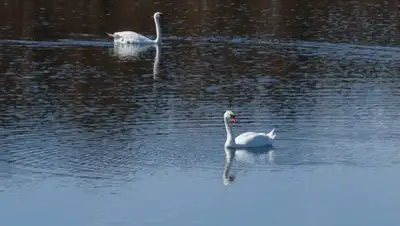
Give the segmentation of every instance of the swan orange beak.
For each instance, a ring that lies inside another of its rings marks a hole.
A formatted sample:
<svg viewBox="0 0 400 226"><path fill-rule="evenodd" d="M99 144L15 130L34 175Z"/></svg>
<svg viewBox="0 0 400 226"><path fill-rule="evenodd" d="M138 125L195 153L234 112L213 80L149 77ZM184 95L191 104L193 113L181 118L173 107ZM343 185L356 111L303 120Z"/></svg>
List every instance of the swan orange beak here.
<svg viewBox="0 0 400 226"><path fill-rule="evenodd" d="M237 117L233 116L231 118L231 123L236 123L236 118Z"/></svg>

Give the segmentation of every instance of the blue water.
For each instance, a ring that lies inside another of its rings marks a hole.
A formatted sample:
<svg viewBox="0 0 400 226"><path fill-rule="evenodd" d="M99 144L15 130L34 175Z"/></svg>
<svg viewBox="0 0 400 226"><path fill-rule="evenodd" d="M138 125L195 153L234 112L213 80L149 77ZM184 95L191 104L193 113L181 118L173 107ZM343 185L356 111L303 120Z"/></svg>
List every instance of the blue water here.
<svg viewBox="0 0 400 226"><path fill-rule="evenodd" d="M103 29L104 20L90 23L84 28L70 26L66 32L58 21L49 21L50 31L32 31L30 41L19 35L15 25L28 26L15 18L3 26L0 43L0 213L1 225L13 226L32 225L69 225L84 226L129 225L303 225L311 226L398 225L400 201L398 173L400 169L399 140L400 130L398 101L400 93L399 62L400 48L394 37L381 35L395 32L389 4L360 6L387 10L374 20L363 14L355 17L340 17L339 12L346 16L348 6L355 7L357 1L350 3L339 2L323 11L317 2L314 10L307 11L314 18L321 18L321 27L307 25L311 32L299 32L289 14L306 6L279 5L275 0L270 5L248 9L244 3L234 24L225 17L235 7L220 3L214 12L208 1L201 4L205 13L192 14L204 19L221 14L217 30L227 27L225 32L212 31L205 21L200 22L184 13L175 15L166 9L164 43L159 46L114 46L103 32L129 26L118 23ZM237 122L232 128L235 135L248 131L267 132L274 128L277 135L273 147L254 150L226 150L224 146L226 135L222 116L228 108L236 114ZM267 18L269 8L280 11L279 15L287 20L277 20L275 28ZM13 7L14 12L30 12L34 9L25 4ZM122 17L112 20L121 21L125 11L113 10L108 16ZM350 26L356 20L364 20L363 27L356 31ZM151 20L139 28L148 32L148 25L153 29ZM363 41L364 35L375 39ZM265 7L260 16L254 13ZM138 24L133 20L130 28Z"/></svg>

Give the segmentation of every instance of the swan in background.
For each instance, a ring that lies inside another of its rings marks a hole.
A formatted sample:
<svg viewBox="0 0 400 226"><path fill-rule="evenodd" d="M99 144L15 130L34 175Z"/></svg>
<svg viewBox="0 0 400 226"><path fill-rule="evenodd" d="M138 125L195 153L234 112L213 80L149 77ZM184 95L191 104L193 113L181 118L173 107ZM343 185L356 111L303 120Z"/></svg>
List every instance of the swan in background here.
<svg viewBox="0 0 400 226"><path fill-rule="evenodd" d="M109 36L114 38L114 43L118 43L133 44L135 43L140 44L157 44L161 43L161 29L159 21L160 17L163 14L160 12L156 12L153 16L156 28L156 39L152 40L146 37L135 32L130 31L126 31L116 32L112 34L108 33L105 33Z"/></svg>
<svg viewBox="0 0 400 226"><path fill-rule="evenodd" d="M241 134L234 139L233 140L233 135L231 125L229 124L234 123L236 123L236 119L235 115L231 110L227 110L224 114L224 122L227 134L227 138L225 143L225 147L234 148L243 148L256 147L271 146L274 139L276 135L274 131L275 131L275 127L268 133L246 132Z"/></svg>
<svg viewBox="0 0 400 226"><path fill-rule="evenodd" d="M252 164L256 164L256 160L255 162L257 156L266 156L269 163L273 163L275 159L274 160L275 153L272 149L271 147L267 147L247 148L239 149L229 148L225 147L226 162L224 167L223 176L223 181L224 185L229 185L231 184L235 181L236 177L235 175L230 173L231 168L233 159L234 159L238 162L244 162Z"/></svg>

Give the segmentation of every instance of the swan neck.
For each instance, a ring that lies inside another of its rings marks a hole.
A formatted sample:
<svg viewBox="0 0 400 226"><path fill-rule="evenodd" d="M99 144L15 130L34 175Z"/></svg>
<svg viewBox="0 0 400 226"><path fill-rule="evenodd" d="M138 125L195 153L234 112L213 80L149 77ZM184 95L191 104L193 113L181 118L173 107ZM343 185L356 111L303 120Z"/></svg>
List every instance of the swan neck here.
<svg viewBox="0 0 400 226"><path fill-rule="evenodd" d="M225 146L230 146L235 145L235 140L233 138L233 134L232 129L228 121L226 120L228 119L224 119L224 122L226 130L227 136Z"/></svg>
<svg viewBox="0 0 400 226"><path fill-rule="evenodd" d="M155 43L159 44L161 41L161 29L159 21L155 16L154 18L156 29L156 39L154 40L154 44Z"/></svg>

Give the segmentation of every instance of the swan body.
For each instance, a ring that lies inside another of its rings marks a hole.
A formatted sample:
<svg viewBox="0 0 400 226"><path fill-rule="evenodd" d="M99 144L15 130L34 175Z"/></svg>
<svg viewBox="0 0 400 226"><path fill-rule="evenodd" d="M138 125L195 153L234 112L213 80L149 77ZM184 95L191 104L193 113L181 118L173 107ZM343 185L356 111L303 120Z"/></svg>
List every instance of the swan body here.
<svg viewBox="0 0 400 226"><path fill-rule="evenodd" d="M161 43L161 29L159 21L160 17L163 14L160 12L156 12L153 16L156 28L156 37L154 40L150 39L149 38L135 32L131 31L125 31L115 32L111 34L109 33L105 33L109 36L114 38L114 43L133 44L157 44Z"/></svg>
<svg viewBox="0 0 400 226"><path fill-rule="evenodd" d="M232 129L230 123L236 123L236 119L235 115L232 111L228 110L227 110L224 115L224 121L227 134L227 138L225 143L225 147L236 148L246 148L257 147L272 146L272 142L275 138L276 134L275 133L275 128L272 129L269 133L251 132L246 132L241 134L235 138L233 140L233 134ZM230 122L228 121L231 120Z"/></svg>

